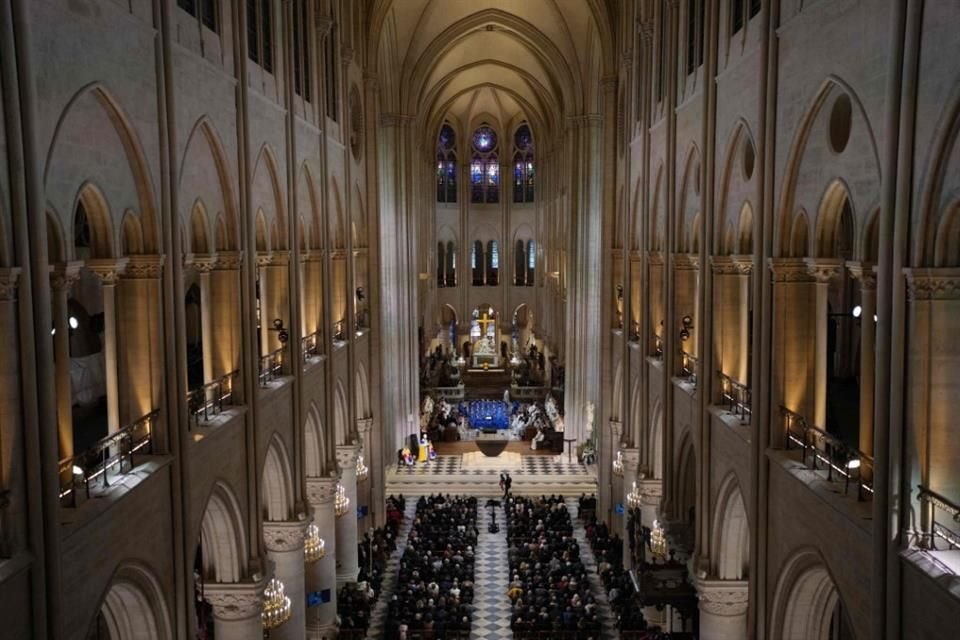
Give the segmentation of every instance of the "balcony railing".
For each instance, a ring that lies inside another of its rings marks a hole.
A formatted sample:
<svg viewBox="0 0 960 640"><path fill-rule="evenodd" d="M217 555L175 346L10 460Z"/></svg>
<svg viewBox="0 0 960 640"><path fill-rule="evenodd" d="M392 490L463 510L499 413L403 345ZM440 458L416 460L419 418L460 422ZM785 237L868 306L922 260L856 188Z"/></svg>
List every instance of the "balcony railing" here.
<svg viewBox="0 0 960 640"><path fill-rule="evenodd" d="M802 460L810 469L826 471L826 479L831 482L836 481L844 481L844 495L848 493L851 482L856 483L858 501L872 498L873 458L854 448L820 428L809 424L804 416L782 406L780 407L786 423L786 449L791 449L792 445L802 448Z"/></svg>
<svg viewBox="0 0 960 640"><path fill-rule="evenodd" d="M717 371L721 384L721 405L730 407L733 413L741 418L741 421L746 423L750 422L752 416L751 401L751 391L749 387L735 380L721 371Z"/></svg>
<svg viewBox="0 0 960 640"><path fill-rule="evenodd" d="M310 359L319 355L320 332L315 332L301 338L301 349L303 361L305 362Z"/></svg>
<svg viewBox="0 0 960 640"><path fill-rule="evenodd" d="M110 487L111 478L131 470L136 466L135 454L146 454L152 451L153 426L160 412L155 410L118 431L103 438L85 451L73 457L61 460L59 466L59 496L61 500L68 499L70 506L77 506L77 491L84 491L87 498L97 491L105 491Z"/></svg>
<svg viewBox="0 0 960 640"><path fill-rule="evenodd" d="M234 386L239 380L239 371L233 371L196 389L189 391L187 395L187 402L190 415L190 427L195 427L202 423L210 420L221 413L226 408L234 405Z"/></svg>
<svg viewBox="0 0 960 640"><path fill-rule="evenodd" d="M258 380L261 387L266 386L277 377L281 376L283 371L284 351L284 347L282 347L260 358L259 365Z"/></svg>
<svg viewBox="0 0 960 640"><path fill-rule="evenodd" d="M920 547L930 550L960 550L960 506L921 484L918 488L918 499L924 507L924 515L921 519L921 534ZM937 547L938 540L944 543L945 547ZM946 516L942 518L937 517L938 512L942 512Z"/></svg>
<svg viewBox="0 0 960 640"><path fill-rule="evenodd" d="M697 382L697 372L698 358L690 353L681 350L681 375L686 378L692 385L696 386Z"/></svg>

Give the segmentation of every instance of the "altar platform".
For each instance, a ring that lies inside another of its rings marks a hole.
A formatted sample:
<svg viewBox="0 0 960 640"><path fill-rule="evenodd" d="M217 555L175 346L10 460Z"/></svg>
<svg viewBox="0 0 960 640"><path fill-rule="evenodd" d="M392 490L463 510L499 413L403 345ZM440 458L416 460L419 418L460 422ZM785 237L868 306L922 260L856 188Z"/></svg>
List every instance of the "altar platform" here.
<svg viewBox="0 0 960 640"><path fill-rule="evenodd" d="M505 457L500 464L501 457L482 459L482 463L471 465L471 459L462 455L440 455L433 461L399 469L394 465L387 468L386 481L386 494L403 494L407 496L427 495L440 492L445 493L484 496L502 495L499 485L499 473L508 471L513 478L512 493L519 495L549 495L555 493L573 497L584 493L588 494L597 492L596 469L576 462L568 463L566 454L558 455L525 455L520 457L520 467L516 468L516 459L513 455Z"/></svg>

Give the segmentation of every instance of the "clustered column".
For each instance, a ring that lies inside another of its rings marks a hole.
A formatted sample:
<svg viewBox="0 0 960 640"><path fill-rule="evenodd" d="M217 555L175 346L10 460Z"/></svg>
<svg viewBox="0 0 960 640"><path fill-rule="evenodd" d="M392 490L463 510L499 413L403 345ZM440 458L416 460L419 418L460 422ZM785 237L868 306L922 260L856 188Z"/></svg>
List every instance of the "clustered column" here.
<svg viewBox="0 0 960 640"><path fill-rule="evenodd" d="M79 278L82 262L71 262L53 267L50 275L54 336L55 378L60 459L70 458L74 455L72 413L72 383L70 373L70 333L68 300L72 286Z"/></svg>
<svg viewBox="0 0 960 640"><path fill-rule="evenodd" d="M264 521L263 525L264 539L269 560L274 564L274 574L284 585L286 594L291 600L291 616L289 620L270 632L271 640L301 640L305 639L306 619L305 565L304 552L304 533L310 521L304 520L277 522Z"/></svg>
<svg viewBox="0 0 960 640"><path fill-rule="evenodd" d="M252 583L215 583L205 586L204 598L212 606L217 635L232 640L263 640L262 608L263 604L262 599L264 584L260 581Z"/></svg>
<svg viewBox="0 0 960 640"><path fill-rule="evenodd" d="M100 278L102 286L104 325L104 349L107 407L108 433L112 434L120 430L117 333L116 291L120 276L124 272L128 259L98 259L89 261L87 266Z"/></svg>
<svg viewBox="0 0 960 640"><path fill-rule="evenodd" d="M721 580L697 579L695 583L699 600L699 637L703 640L741 640L747 637L748 582L741 580Z"/></svg>
<svg viewBox="0 0 960 640"><path fill-rule="evenodd" d="M329 589L331 596L329 602L319 604L307 610L307 637L311 640L323 640L335 637L336 627L336 597L337 575L336 548L336 530L334 504L337 482L336 476L327 478L307 478L307 499L313 512L313 522L318 528L320 537L325 543L325 554L322 558L306 565L305 580L307 594Z"/></svg>
<svg viewBox="0 0 960 640"><path fill-rule="evenodd" d="M336 557L337 585L356 581L359 575L358 546L358 526L356 514L357 493L356 478L356 464L359 453L359 445L337 445L337 462L340 473L340 484L344 487L345 495L349 502L345 513L336 517Z"/></svg>

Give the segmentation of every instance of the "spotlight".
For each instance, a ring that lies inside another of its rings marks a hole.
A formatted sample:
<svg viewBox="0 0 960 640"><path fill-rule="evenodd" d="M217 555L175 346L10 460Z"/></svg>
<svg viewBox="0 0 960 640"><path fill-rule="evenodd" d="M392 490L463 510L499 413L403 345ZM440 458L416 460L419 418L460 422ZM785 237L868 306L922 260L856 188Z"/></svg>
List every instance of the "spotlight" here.
<svg viewBox="0 0 960 640"><path fill-rule="evenodd" d="M79 323L78 319L74 316L70 316L68 322L71 329L77 329L79 325Z"/></svg>
<svg viewBox="0 0 960 640"><path fill-rule="evenodd" d="M79 466L77 465L73 465L72 470L73 475L78 476L83 475L84 473L83 469Z"/></svg>
<svg viewBox="0 0 960 640"><path fill-rule="evenodd" d="M55 326L53 329L52 327L50 334L51 336L55 336L56 330Z"/></svg>
<svg viewBox="0 0 960 640"><path fill-rule="evenodd" d="M873 319L876 324L878 321L878 316L875 314L874 313Z"/></svg>
<svg viewBox="0 0 960 640"><path fill-rule="evenodd" d="M860 318L862 314L862 309L861 305L857 305L853 308L852 312L852 316L855 318Z"/></svg>
<svg viewBox="0 0 960 640"><path fill-rule="evenodd" d="M848 470L860 469L861 464L860 459L852 459L846 465Z"/></svg>

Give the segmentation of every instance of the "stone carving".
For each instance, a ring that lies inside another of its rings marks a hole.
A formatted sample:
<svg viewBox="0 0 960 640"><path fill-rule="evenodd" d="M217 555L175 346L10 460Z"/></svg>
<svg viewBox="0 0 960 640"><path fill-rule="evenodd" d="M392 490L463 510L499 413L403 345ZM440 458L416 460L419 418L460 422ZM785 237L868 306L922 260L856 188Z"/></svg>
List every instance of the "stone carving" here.
<svg viewBox="0 0 960 640"><path fill-rule="evenodd" d="M267 550L277 552L292 552L304 547L304 533L310 521L304 520L302 521L274 522L264 521L263 526L264 541Z"/></svg>
<svg viewBox="0 0 960 640"><path fill-rule="evenodd" d="M773 281L779 283L794 283L813 282L804 259L784 258L771 258L768 263L770 269L773 274Z"/></svg>
<svg viewBox="0 0 960 640"><path fill-rule="evenodd" d="M213 608L215 618L226 621L242 620L260 616L262 609L262 585L255 583L242 583L238 584L206 584L204 590L204 598Z"/></svg>
<svg viewBox="0 0 960 640"><path fill-rule="evenodd" d="M752 271L753 265L751 256L714 256L710 257L713 273L717 275L749 275Z"/></svg>
<svg viewBox="0 0 960 640"><path fill-rule="evenodd" d="M123 274L125 278L136 279L158 279L162 277L164 261L164 255L136 255L130 257Z"/></svg>
<svg viewBox="0 0 960 640"><path fill-rule="evenodd" d="M919 268L904 269L907 281L907 291L909 300L935 300L960 299L960 268L935 268L931 269Z"/></svg>
<svg viewBox="0 0 960 640"><path fill-rule="evenodd" d="M95 274L101 281L104 286L112 286L117 284L121 276L124 272L129 261L128 257L119 259L91 259L86 262L87 268Z"/></svg>
<svg viewBox="0 0 960 640"><path fill-rule="evenodd" d="M342 472L355 471L357 458L360 452L359 446L352 444L350 445L338 445L336 453L337 464Z"/></svg>
<svg viewBox="0 0 960 640"><path fill-rule="evenodd" d="M827 284L841 273L844 266L842 260L826 259L816 258L818 259L809 259L805 260L808 272L818 284Z"/></svg>
<svg viewBox="0 0 960 640"><path fill-rule="evenodd" d="M307 500L310 504L315 506L328 504L332 506L336 493L336 488L337 482L334 476L329 478L306 478L306 494Z"/></svg>
<svg viewBox="0 0 960 640"><path fill-rule="evenodd" d="M876 286L877 278L876 274L873 270L873 265L868 263L848 262L846 266L853 279L860 281L861 290L875 290Z"/></svg>
<svg viewBox="0 0 960 640"><path fill-rule="evenodd" d="M746 581L722 580L709 580L697 579L695 583L699 599L699 606L701 610L716 616L740 616L746 613L749 602L749 594Z"/></svg>

